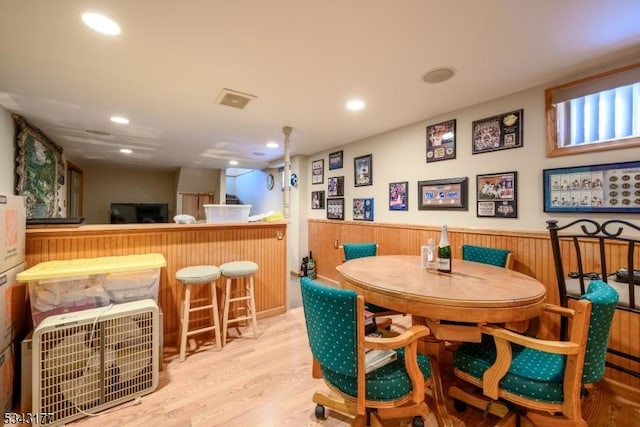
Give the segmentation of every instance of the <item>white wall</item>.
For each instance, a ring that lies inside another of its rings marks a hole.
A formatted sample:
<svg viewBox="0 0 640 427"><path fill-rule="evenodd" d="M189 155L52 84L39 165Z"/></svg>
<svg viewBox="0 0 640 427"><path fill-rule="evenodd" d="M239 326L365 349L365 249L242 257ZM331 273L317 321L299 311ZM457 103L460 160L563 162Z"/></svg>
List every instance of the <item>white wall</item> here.
<svg viewBox="0 0 640 427"><path fill-rule="evenodd" d="M251 214L254 215L264 213L270 211L283 212L283 195L277 179L278 171L274 169L267 169L265 170L256 170L236 177L234 181L235 194L243 203L252 205ZM267 176L270 172L276 179L276 183L271 191L266 188Z"/></svg>
<svg viewBox="0 0 640 427"><path fill-rule="evenodd" d="M15 186L14 180L15 168L15 153L14 142L15 134L14 123L10 112L0 105L0 194L5 195L9 195L14 194Z"/></svg>
<svg viewBox="0 0 640 427"><path fill-rule="evenodd" d="M325 158L325 179L322 185L311 185L305 196L310 199L311 191L326 190L328 176L345 176L345 220L352 220L352 198L373 197L375 209L374 218L376 222L434 225L447 224L451 226L517 230L545 230L545 220L553 218L612 217L605 214L547 214L543 212L542 170L548 168L594 164L634 160L640 160L640 149L636 148L552 158L546 158L544 86L531 89L430 119L314 155L309 157L308 180L311 174L310 165L313 160ZM517 171L518 219L476 217L476 174ZM473 121L508 112L523 108L523 147L473 155L471 144L471 129ZM419 211L417 205L417 181L449 178L469 177L468 211ZM456 159L426 164L426 126L451 119L457 119ZM388 183L397 181L409 181L409 211L389 211L388 206ZM354 187L353 158L370 153L373 155L372 161L373 186ZM328 152L344 149L344 169L328 171ZM326 219L326 210L312 210L308 207L308 218ZM633 215L624 215L626 219L633 220Z"/></svg>

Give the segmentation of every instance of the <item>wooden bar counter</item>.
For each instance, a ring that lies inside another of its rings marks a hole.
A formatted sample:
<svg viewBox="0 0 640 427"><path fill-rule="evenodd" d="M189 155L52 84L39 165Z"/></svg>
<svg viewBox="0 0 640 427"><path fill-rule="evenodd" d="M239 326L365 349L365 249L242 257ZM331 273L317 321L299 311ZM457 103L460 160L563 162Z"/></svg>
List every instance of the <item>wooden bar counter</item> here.
<svg viewBox="0 0 640 427"><path fill-rule="evenodd" d="M177 269L194 265L220 265L225 262L239 260L252 260L260 266L255 278L255 294L258 319L286 312L288 274L286 265L287 259L287 223L283 221L272 222L217 224L136 224L112 225L85 225L77 227L59 227L27 228L26 233L26 258L28 268L45 261L147 253L162 253L166 259L168 265L162 269L158 302L164 314L164 342L175 341L179 326L178 308L181 302L181 285L174 279Z"/></svg>

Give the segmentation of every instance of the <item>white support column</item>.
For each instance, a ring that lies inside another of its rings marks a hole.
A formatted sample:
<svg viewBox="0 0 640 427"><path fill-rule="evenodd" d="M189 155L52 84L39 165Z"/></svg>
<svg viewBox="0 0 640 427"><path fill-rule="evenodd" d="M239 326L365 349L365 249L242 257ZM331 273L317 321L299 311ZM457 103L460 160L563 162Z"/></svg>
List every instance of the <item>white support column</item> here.
<svg viewBox="0 0 640 427"><path fill-rule="evenodd" d="M283 132L285 136L284 143L284 173L285 177L284 182L283 213L285 218L290 218L290 180L291 172L290 149L290 141L289 137L292 131L292 128L288 126L283 127Z"/></svg>

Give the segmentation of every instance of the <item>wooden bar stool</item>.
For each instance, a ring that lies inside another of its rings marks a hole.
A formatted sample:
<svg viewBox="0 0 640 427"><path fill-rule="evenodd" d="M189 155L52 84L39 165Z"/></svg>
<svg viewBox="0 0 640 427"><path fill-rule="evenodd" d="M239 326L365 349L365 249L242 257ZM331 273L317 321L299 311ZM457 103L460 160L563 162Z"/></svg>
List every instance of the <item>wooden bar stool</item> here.
<svg viewBox="0 0 640 427"><path fill-rule="evenodd" d="M180 336L180 362L184 361L185 357L187 340L188 336L214 330L217 349L221 350L221 344L219 320L216 286L216 281L220 276L221 270L216 266L190 266L176 271L176 279L183 283L183 301L181 307L180 319L181 323ZM201 311L203 310L211 310L212 326L205 327L189 331L189 317L191 312ZM206 298L200 298L192 301L191 296L192 286L210 284L211 292L211 301ZM209 302L206 304L191 308L191 303L200 303L202 302Z"/></svg>
<svg viewBox="0 0 640 427"><path fill-rule="evenodd" d="M222 327L223 331L223 345L226 345L228 325L246 320L250 320L252 324L254 339L258 336L254 292L254 286L253 275L258 271L258 265L250 261L234 261L225 263L220 266L221 273L226 279L226 287L223 314L223 323ZM229 308L231 303L238 301L245 301L244 307L238 308L245 311L244 316L238 316L229 320ZM232 297L231 288L233 281L239 284L241 281L245 281L246 293L244 296L238 296Z"/></svg>

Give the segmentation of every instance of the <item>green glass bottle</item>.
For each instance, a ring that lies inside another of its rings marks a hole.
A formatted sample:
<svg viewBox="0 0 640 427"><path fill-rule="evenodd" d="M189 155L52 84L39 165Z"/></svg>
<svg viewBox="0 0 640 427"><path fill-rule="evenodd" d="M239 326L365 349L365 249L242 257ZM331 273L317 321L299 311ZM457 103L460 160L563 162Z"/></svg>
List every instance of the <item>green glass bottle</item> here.
<svg viewBox="0 0 640 427"><path fill-rule="evenodd" d="M307 276L311 279L316 279L316 276L315 261L312 256L312 252L310 250L307 266Z"/></svg>
<svg viewBox="0 0 640 427"><path fill-rule="evenodd" d="M447 231L447 226L442 224L441 238L438 247L438 272L449 273L451 272L451 248L448 240Z"/></svg>

